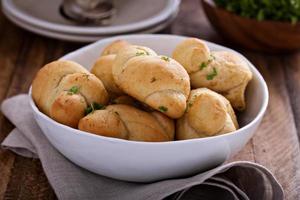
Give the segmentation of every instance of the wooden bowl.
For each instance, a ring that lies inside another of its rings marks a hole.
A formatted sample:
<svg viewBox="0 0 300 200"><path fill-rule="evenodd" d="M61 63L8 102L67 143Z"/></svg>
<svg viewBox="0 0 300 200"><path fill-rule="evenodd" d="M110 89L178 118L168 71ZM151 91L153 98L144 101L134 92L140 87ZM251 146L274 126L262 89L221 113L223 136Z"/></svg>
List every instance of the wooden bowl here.
<svg viewBox="0 0 300 200"><path fill-rule="evenodd" d="M256 50L266 52L270 52L274 53L291 51L295 50L300 49L300 22L294 25L289 22L269 21L260 21L253 19L246 18L227 11L224 9L216 6L212 0L201 0L204 10L208 18L211 23L220 34L233 43L241 46L248 49Z"/></svg>

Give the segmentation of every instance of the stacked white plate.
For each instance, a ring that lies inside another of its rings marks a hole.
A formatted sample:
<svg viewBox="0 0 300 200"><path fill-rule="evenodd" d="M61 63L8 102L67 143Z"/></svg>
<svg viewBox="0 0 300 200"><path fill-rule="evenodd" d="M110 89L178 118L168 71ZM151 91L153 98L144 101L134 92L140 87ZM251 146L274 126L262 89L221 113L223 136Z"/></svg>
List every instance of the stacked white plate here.
<svg viewBox="0 0 300 200"><path fill-rule="evenodd" d="M111 25L107 26L99 26L79 25L61 15L60 8L63 0L2 0L2 8L3 12L12 22L25 29L48 37L71 41L86 42L92 42L103 38L121 34L152 33L157 32L165 28L173 21L177 14L179 9L180 0L114 0L114 5L116 9L116 15L112 18Z"/></svg>

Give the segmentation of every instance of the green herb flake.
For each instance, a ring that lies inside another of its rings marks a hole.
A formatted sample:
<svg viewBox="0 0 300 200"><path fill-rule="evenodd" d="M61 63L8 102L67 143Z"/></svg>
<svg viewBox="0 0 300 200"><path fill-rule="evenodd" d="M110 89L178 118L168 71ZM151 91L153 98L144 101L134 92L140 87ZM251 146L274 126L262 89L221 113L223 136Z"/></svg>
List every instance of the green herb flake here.
<svg viewBox="0 0 300 200"><path fill-rule="evenodd" d="M217 77L218 72L217 74L217 70L214 66L213 70L214 71L209 74L208 73L206 77L207 79L208 80L213 80L216 75Z"/></svg>
<svg viewBox="0 0 300 200"><path fill-rule="evenodd" d="M105 106L101 104L94 102L90 104L85 110L85 115L87 115L94 112L96 110L97 110L105 109Z"/></svg>
<svg viewBox="0 0 300 200"><path fill-rule="evenodd" d="M208 66L214 59L215 61L215 56L211 54L210 54L209 58L206 62L202 62L199 66L200 70L202 70Z"/></svg>
<svg viewBox="0 0 300 200"><path fill-rule="evenodd" d="M168 108L164 106L159 106L159 108L158 109L162 112L167 112L168 110Z"/></svg>
<svg viewBox="0 0 300 200"><path fill-rule="evenodd" d="M136 52L136 56L146 55L146 53L144 52L139 51L141 52Z"/></svg>
<svg viewBox="0 0 300 200"><path fill-rule="evenodd" d="M161 56L161 59L167 62L171 61L170 60L170 58L166 56Z"/></svg>
<svg viewBox="0 0 300 200"><path fill-rule="evenodd" d="M206 66L207 68L207 62L202 62L199 67L201 69L199 70L203 70Z"/></svg>
<svg viewBox="0 0 300 200"><path fill-rule="evenodd" d="M185 112L189 112L188 111L192 106L194 102L195 97L194 99L193 97L193 99L189 101L186 107Z"/></svg>
<svg viewBox="0 0 300 200"><path fill-rule="evenodd" d="M150 55L149 52L145 51L138 51L137 53L136 51L136 56L149 55Z"/></svg>
<svg viewBox="0 0 300 200"><path fill-rule="evenodd" d="M69 96L70 95L77 94L79 91L79 87L77 86L72 86L68 91Z"/></svg>

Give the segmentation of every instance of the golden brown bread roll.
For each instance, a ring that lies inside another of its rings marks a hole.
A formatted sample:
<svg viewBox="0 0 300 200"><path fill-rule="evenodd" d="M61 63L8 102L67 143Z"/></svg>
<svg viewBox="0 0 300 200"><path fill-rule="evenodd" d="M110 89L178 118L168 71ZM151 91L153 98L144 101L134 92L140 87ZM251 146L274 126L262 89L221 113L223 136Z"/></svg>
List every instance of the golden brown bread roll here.
<svg viewBox="0 0 300 200"><path fill-rule="evenodd" d="M103 83L105 87L111 95L111 96L115 96L122 95L123 93L117 86L114 81L112 74L112 66L114 62L117 53L123 48L130 45L129 43L123 40L117 40L105 47L101 55L101 56L95 63L91 70L91 73L95 74Z"/></svg>
<svg viewBox="0 0 300 200"><path fill-rule="evenodd" d="M195 72L199 71L199 66L200 64L209 60L210 56L210 51L206 44L201 40L194 38L188 38L182 42L177 45L173 52L172 57L180 63L181 63L184 68L186 69L189 74Z"/></svg>
<svg viewBox="0 0 300 200"><path fill-rule="evenodd" d="M108 100L108 95L101 81L97 77L90 73L80 65L74 62L60 60L49 63L39 70L32 84L32 96L36 104L41 111L55 120L63 124L73 127L77 127L79 120L84 116L86 108L93 103L102 104L106 104Z"/></svg>
<svg viewBox="0 0 300 200"><path fill-rule="evenodd" d="M213 91L206 88L200 88L191 91L188 101L188 108L184 116L177 120L176 129L176 138L180 140L205 137L223 134L234 131L238 128L238 123L234 112L231 106L229 101L221 95Z"/></svg>
<svg viewBox="0 0 300 200"><path fill-rule="evenodd" d="M173 121L162 114L158 112L149 113L128 105L117 105L113 105L107 106L105 110L97 110L86 116L80 120L78 127L81 130L85 131L99 135L118 138L137 141L157 142L162 141L170 141L174 139L174 125Z"/></svg>
<svg viewBox="0 0 300 200"><path fill-rule="evenodd" d="M164 56L159 56L152 50L146 47L132 45L121 49L117 55L112 69L113 76L116 84L126 93L138 100L163 113L172 118L178 118L182 116L186 107L186 103L190 90L189 76L183 67L177 62L171 58Z"/></svg>
<svg viewBox="0 0 300 200"><path fill-rule="evenodd" d="M123 93L116 85L112 75L112 66L114 62L116 55L113 54L109 55L101 56L94 65L91 70L91 74L92 73L98 77L103 83L108 92L112 95L110 96L115 96L122 95Z"/></svg>
<svg viewBox="0 0 300 200"><path fill-rule="evenodd" d="M231 103L234 108L238 110L244 110L246 106L244 93L248 83L252 78L252 74L247 64L240 56L233 52L227 51L210 51L204 42L195 38L190 38L185 40L176 47L173 53L173 58L183 65L188 72L190 76L192 88L206 87L224 95Z"/></svg>
<svg viewBox="0 0 300 200"><path fill-rule="evenodd" d="M120 51L119 50L130 45L131 44L124 40L117 40L113 42L112 43L105 47L101 54L101 56L116 54Z"/></svg>

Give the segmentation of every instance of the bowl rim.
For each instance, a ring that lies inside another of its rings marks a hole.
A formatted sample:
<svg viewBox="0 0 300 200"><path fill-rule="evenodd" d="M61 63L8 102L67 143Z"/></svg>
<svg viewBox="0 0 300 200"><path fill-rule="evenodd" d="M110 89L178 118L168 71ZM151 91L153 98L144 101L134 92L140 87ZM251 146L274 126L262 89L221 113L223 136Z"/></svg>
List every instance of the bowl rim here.
<svg viewBox="0 0 300 200"><path fill-rule="evenodd" d="M108 142L118 143L119 142L127 144L146 145L153 145L158 146L156 145L174 144L172 145L178 144L196 142L201 141L203 142L209 140L215 140L220 139L231 136L235 134L243 134L244 131L253 126L262 118L267 108L269 99L269 94L267 85L265 81L260 73L252 63L240 53L230 48L211 42L201 39L206 43L215 45L234 52L238 54L247 62L249 67L253 74L253 76L257 78L262 87L263 94L263 101L258 113L254 118L254 119L242 127L235 131L228 133L209 137L189 139L185 140L179 140L159 142L153 142L135 141L116 138L103 136L94 134L74 128L68 126L60 123L56 121L49 117L45 114L40 111L35 104L32 97L32 85L30 86L28 94L29 96L29 103L34 113L38 115L38 116L54 126L57 126L69 133L70 132L85 136L104 140ZM100 40L96 42L83 47L78 49L86 49L95 44L99 42L104 42L109 41L115 39L126 38L138 38L149 37L153 38L168 37L178 37L187 38L187 36L172 35L164 34L133 34L129 35L121 35ZM73 54L75 52L71 52L59 59L63 59L67 55Z"/></svg>

